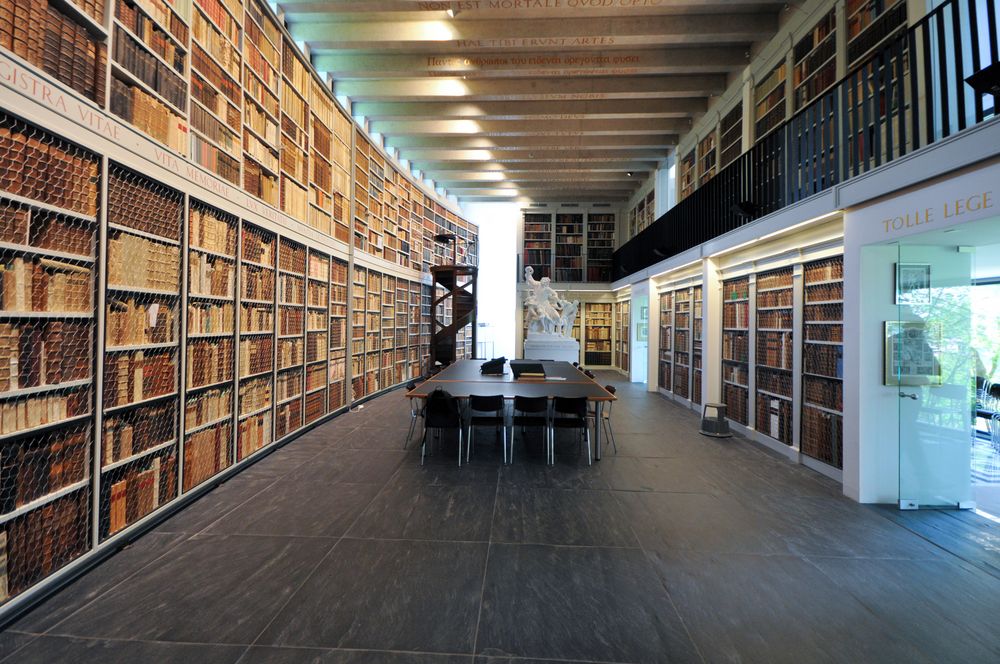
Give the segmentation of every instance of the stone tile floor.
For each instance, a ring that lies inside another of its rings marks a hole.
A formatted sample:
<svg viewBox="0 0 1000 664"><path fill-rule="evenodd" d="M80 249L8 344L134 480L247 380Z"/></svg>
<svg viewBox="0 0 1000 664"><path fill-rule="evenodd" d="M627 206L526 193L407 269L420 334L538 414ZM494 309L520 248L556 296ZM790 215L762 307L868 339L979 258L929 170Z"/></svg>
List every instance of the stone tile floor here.
<svg viewBox="0 0 1000 664"><path fill-rule="evenodd" d="M458 469L447 445L421 468L417 445L402 450L409 414L402 392L393 392L306 434L257 463L182 511L0 633L2 662L134 662L473 664L571 662L1000 662L1000 526L965 512L902 513L890 508L861 506L841 497L837 484L741 439L717 440L697 435L697 415L610 374L602 375L621 390L612 418L620 449L589 468L572 440L561 442L555 467L546 467L535 444L519 445L514 466L501 467L499 450L482 431L471 465Z"/></svg>

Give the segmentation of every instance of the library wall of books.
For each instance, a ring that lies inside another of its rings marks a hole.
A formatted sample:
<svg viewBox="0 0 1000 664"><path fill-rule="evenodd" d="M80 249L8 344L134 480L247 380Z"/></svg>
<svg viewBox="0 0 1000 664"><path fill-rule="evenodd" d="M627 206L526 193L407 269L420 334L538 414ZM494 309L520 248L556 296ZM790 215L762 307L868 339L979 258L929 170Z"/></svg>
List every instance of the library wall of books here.
<svg viewBox="0 0 1000 664"><path fill-rule="evenodd" d="M341 108L268 7L257 0L116 0L14 1L0 9L0 59L37 83L5 94L23 94L26 110L51 101L53 115L0 109L0 327L0 603L20 595L79 557L94 553L156 512L258 452L363 398L423 374L428 360L432 296L428 268L451 261L451 249L433 241L441 232L457 235L459 262L475 262L476 227L442 204L382 152Z"/></svg>
<svg viewBox="0 0 1000 664"><path fill-rule="evenodd" d="M730 421L837 469L842 469L843 359L843 256L836 256L804 261L776 269L723 278L721 285L721 398ZM697 406L702 398L702 333L704 318L701 284L673 288L665 285L659 294L658 382L660 392Z"/></svg>
<svg viewBox="0 0 1000 664"><path fill-rule="evenodd" d="M611 281L612 257L615 246L616 216L615 212L555 212L525 211L523 215L523 233L522 258L524 267L532 266L534 279L546 277L557 283L596 282L607 283Z"/></svg>

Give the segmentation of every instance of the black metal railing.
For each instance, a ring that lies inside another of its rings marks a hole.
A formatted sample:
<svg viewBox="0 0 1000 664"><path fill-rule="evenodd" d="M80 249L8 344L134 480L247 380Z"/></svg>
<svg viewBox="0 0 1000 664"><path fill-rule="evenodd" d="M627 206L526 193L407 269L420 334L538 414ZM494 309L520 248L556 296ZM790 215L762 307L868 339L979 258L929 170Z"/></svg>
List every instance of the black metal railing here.
<svg viewBox="0 0 1000 664"><path fill-rule="evenodd" d="M999 95L978 92L965 79L1000 62L998 34L1000 4L993 0L948 0L875 52L848 75L757 142L749 150L613 253L615 280L716 237L995 116Z"/></svg>

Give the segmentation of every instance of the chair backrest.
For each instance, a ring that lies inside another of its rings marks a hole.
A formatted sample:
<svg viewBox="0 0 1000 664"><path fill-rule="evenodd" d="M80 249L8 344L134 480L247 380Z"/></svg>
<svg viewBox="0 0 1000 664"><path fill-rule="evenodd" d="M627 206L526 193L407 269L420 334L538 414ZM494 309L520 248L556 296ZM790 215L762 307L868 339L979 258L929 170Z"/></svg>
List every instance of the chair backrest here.
<svg viewBox="0 0 1000 664"><path fill-rule="evenodd" d="M514 410L525 413L543 413L548 411L548 397L533 397L515 396L514 401Z"/></svg>
<svg viewBox="0 0 1000 664"><path fill-rule="evenodd" d="M586 376L592 379L595 378L595 374L591 371L589 370L585 370L584 373Z"/></svg>
<svg viewBox="0 0 1000 664"><path fill-rule="evenodd" d="M411 391L417 387L418 383L418 382L414 380L407 383L406 388L407 392Z"/></svg>
<svg viewBox="0 0 1000 664"><path fill-rule="evenodd" d="M425 411L425 422L427 427L434 428L455 428L461 426L461 413L458 400L448 392L438 387L427 397Z"/></svg>
<svg viewBox="0 0 1000 664"><path fill-rule="evenodd" d="M501 395L481 396L472 394L469 398L469 410L477 412L498 412L504 409L504 397Z"/></svg>
<svg viewBox="0 0 1000 664"><path fill-rule="evenodd" d="M586 417L587 413L587 401L586 397L554 397L553 402L553 409L554 413L574 416L582 418Z"/></svg>
<svg viewBox="0 0 1000 664"><path fill-rule="evenodd" d="M610 384L605 386L606 391L613 395L615 395L617 390L615 386Z"/></svg>

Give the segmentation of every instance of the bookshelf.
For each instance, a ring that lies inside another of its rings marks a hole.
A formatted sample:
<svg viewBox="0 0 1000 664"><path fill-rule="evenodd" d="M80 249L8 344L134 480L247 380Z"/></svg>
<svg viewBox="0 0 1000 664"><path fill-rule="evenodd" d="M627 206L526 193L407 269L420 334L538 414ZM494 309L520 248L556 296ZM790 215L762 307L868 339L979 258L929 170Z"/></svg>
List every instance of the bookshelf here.
<svg viewBox="0 0 1000 664"><path fill-rule="evenodd" d="M367 298L366 293L367 271L364 267L355 265L353 268L351 288L351 366L352 393L353 399L358 399L366 395L365 384L365 327Z"/></svg>
<svg viewBox="0 0 1000 664"><path fill-rule="evenodd" d="M741 101L723 117L720 122L719 133L720 137L719 144L719 170L722 170L742 154L742 133L743 105Z"/></svg>
<svg viewBox="0 0 1000 664"><path fill-rule="evenodd" d="M696 169L697 165L696 156L696 150L693 148L690 152L681 159L678 179L679 187L679 196L678 201L682 200L691 194L697 186L697 178Z"/></svg>
<svg viewBox="0 0 1000 664"><path fill-rule="evenodd" d="M56 4L40 3L35 0L9 0L0 12L0 47L15 54L91 101L103 106L105 102L107 60L106 33L104 29L104 1L95 2L89 20ZM49 39L49 35L59 35L54 44ZM76 63L72 68L64 66L68 62Z"/></svg>
<svg viewBox="0 0 1000 664"><path fill-rule="evenodd" d="M727 418L744 425L748 425L749 384L750 316L749 277L741 277L723 281L722 288L723 303L722 308L722 402L727 405Z"/></svg>
<svg viewBox="0 0 1000 664"><path fill-rule="evenodd" d="M809 32L794 45L793 52L792 82L794 93L794 107L796 111L807 105L836 82L836 10L832 9L823 16Z"/></svg>
<svg viewBox="0 0 1000 664"><path fill-rule="evenodd" d="M557 214L555 218L555 263L553 280L559 282L583 282L584 268L584 215L579 213L573 214Z"/></svg>
<svg viewBox="0 0 1000 664"><path fill-rule="evenodd" d="M697 151L698 157L698 186L703 185L715 175L717 168L717 150L716 133L714 128L708 135L699 142Z"/></svg>
<svg viewBox="0 0 1000 664"><path fill-rule="evenodd" d="M804 270L802 399L800 449L802 453L837 468L842 468L843 386L843 256L805 263Z"/></svg>
<svg viewBox="0 0 1000 664"><path fill-rule="evenodd" d="M303 423L303 408L305 353L306 281L307 249L302 245L281 237L278 247L278 320L277 375L275 391L276 410L275 425L275 438L279 439L301 427Z"/></svg>
<svg viewBox="0 0 1000 664"><path fill-rule="evenodd" d="M380 391L381 347L382 349L381 330L382 302L382 274L375 270L369 269L367 273L364 339L365 363L364 384L364 394L369 395Z"/></svg>
<svg viewBox="0 0 1000 664"><path fill-rule="evenodd" d="M686 287L673 291L674 316L673 366L673 386L671 391L677 396L684 399L689 399L690 395L692 294L690 289Z"/></svg>
<svg viewBox="0 0 1000 664"><path fill-rule="evenodd" d="M95 318L94 287L98 270L97 213L100 183L99 157L55 136L4 114L0 123L0 236L2 296L0 303L0 415L0 554L6 564L0 569L0 601L16 595L66 565L91 547L92 457L94 448L93 377ZM25 162L33 167L22 171Z"/></svg>
<svg viewBox="0 0 1000 664"><path fill-rule="evenodd" d="M304 424L313 423L328 412L328 396L327 392L329 353L330 258L327 254L310 249L308 253L306 306L305 383Z"/></svg>
<svg viewBox="0 0 1000 664"><path fill-rule="evenodd" d="M630 301L615 302L615 366L627 374L629 371L630 331Z"/></svg>
<svg viewBox="0 0 1000 664"><path fill-rule="evenodd" d="M524 235L523 254L524 266L533 268L533 278L539 280L544 277L553 277L551 268L553 253L553 238L552 215L539 213L524 213Z"/></svg>
<svg viewBox="0 0 1000 664"><path fill-rule="evenodd" d="M237 461L244 459L272 442L274 417L274 386L276 311L276 277L277 239L274 233L245 222L241 229L240 268L240 328L238 374L238 398Z"/></svg>
<svg viewBox="0 0 1000 664"><path fill-rule="evenodd" d="M693 404L701 404L702 384L702 346L703 322L703 287L699 285L692 288L693 311L692 326L692 386L690 398Z"/></svg>
<svg viewBox="0 0 1000 664"><path fill-rule="evenodd" d="M186 491L216 475L234 462L233 423L235 348L235 319L238 218L193 200L188 213L188 270L186 308L186 342L184 433L182 489Z"/></svg>
<svg viewBox="0 0 1000 664"><path fill-rule="evenodd" d="M658 350L659 384L660 389L668 391L672 390L672 363L673 357L672 353L673 345L673 292L664 292L659 294L659 341Z"/></svg>
<svg viewBox="0 0 1000 664"><path fill-rule="evenodd" d="M756 430L786 445L792 445L792 368L793 346L793 271L790 267L758 274L756 278L756 326L755 330L756 348L755 360L756 388Z"/></svg>
<svg viewBox="0 0 1000 664"><path fill-rule="evenodd" d="M346 386L346 362L348 339L347 334L348 294L348 261L333 257L331 268L329 321L329 411L334 412L345 405L347 401Z"/></svg>
<svg viewBox="0 0 1000 664"><path fill-rule="evenodd" d="M104 540L174 499L177 495L180 364L181 237L185 214L183 194L114 163L109 166L107 207L108 245L106 263L107 289L103 368L103 426L101 448L99 539Z"/></svg>
<svg viewBox="0 0 1000 664"><path fill-rule="evenodd" d="M0 376L0 493L4 502L0 524L0 603L34 585L83 553L107 546L182 493L205 485L274 440L280 399L283 433L346 405L348 249L333 239L350 242L354 124L302 56L270 8L255 0L132 0L42 3L13 0L0 13L0 44L39 85L58 87L62 103L79 102L88 118L75 118L82 143L104 145L119 120L132 126L128 143L95 155L43 128L0 112L0 252L3 256L0 348L8 355ZM374 147L369 176L382 172L379 221L394 262L408 273L394 280L392 324L374 331L379 362L391 362L376 384L384 389L418 373L428 354L429 298L416 271L448 258L429 238L444 229L474 239L476 228L434 200ZM279 249L294 238L308 260L297 275L278 265ZM279 369L278 354L293 329L301 329L299 366ZM144 165L155 157L174 174L159 183ZM296 291L301 283L302 300L286 300L286 287ZM283 379L298 368L300 381ZM240 208L250 219L232 216Z"/></svg>
<svg viewBox="0 0 1000 664"><path fill-rule="evenodd" d="M584 364L588 366L611 366L613 361L612 343L613 303L602 303L586 302L585 307L585 341Z"/></svg>
<svg viewBox="0 0 1000 664"><path fill-rule="evenodd" d="M786 66L784 62L775 67L761 83L755 86L754 93L755 113L754 118L755 140L759 140L784 121L786 112L785 96L786 74Z"/></svg>
<svg viewBox="0 0 1000 664"><path fill-rule="evenodd" d="M902 0L847 0L846 7L847 42L847 62L849 70L897 33L907 25L907 3Z"/></svg>
<svg viewBox="0 0 1000 664"><path fill-rule="evenodd" d="M587 229L586 233L587 249L586 259L587 273L587 282L611 282L612 260L615 241L615 215L611 213L592 213L587 215Z"/></svg>

